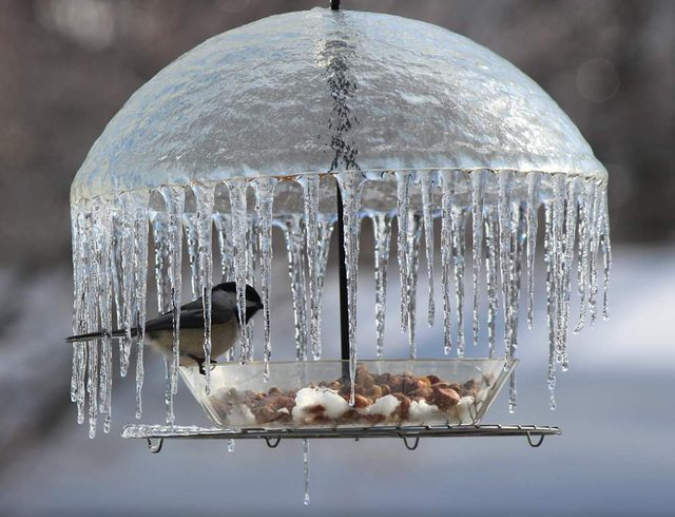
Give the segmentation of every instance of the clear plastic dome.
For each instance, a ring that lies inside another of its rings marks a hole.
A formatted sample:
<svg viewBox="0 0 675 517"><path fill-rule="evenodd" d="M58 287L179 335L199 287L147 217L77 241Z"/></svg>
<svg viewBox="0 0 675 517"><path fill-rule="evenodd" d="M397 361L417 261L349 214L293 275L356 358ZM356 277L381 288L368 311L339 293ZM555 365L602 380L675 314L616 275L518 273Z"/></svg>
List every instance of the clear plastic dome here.
<svg viewBox="0 0 675 517"><path fill-rule="evenodd" d="M217 182L236 177L279 176L357 169L368 171L413 169L512 170L606 176L606 172L572 122L536 83L499 56L466 38L431 24L388 15L318 8L266 18L212 38L174 61L136 92L113 119L91 149L72 186L72 201L167 185Z"/></svg>

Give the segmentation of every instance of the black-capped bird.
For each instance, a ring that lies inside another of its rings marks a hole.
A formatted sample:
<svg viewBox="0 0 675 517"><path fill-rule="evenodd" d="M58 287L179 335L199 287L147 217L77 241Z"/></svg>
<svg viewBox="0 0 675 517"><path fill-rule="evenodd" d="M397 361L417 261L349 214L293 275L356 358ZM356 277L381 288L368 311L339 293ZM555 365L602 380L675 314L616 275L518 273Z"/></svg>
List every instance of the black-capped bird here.
<svg viewBox="0 0 675 517"><path fill-rule="evenodd" d="M212 288L212 343L211 356L215 359L227 352L236 342L240 334L240 324L236 298L236 282L225 282ZM201 297L180 307L179 356L180 365L185 366L197 365L203 374L205 360L203 347L204 339L204 315ZM145 342L167 357L172 357L173 343L173 312L167 312L147 322L145 326L146 336ZM261 297L252 286L246 285L246 309L245 316L246 324L262 307ZM67 342L85 341L104 337L104 332L95 332L66 338ZM124 337L126 331L118 329L112 332L110 336L118 338ZM130 330L134 338L139 335L140 329L136 327Z"/></svg>

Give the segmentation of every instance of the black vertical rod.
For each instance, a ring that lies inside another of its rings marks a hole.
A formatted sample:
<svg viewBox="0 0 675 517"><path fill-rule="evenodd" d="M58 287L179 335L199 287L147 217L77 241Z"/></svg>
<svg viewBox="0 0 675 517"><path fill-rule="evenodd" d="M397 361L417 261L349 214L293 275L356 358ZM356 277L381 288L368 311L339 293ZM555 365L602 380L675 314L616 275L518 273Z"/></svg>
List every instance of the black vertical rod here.
<svg viewBox="0 0 675 517"><path fill-rule="evenodd" d="M347 273L347 268L344 243L345 243L344 226L344 206L340 186L336 179L337 197L337 210L338 242L339 264L339 285L340 307L341 350L341 359L348 362L343 364L343 377L349 378L349 365L348 361L350 354L349 331L348 302Z"/></svg>
<svg viewBox="0 0 675 517"><path fill-rule="evenodd" d="M340 6L340 0L331 0L330 2L330 6L331 10L339 10Z"/></svg>

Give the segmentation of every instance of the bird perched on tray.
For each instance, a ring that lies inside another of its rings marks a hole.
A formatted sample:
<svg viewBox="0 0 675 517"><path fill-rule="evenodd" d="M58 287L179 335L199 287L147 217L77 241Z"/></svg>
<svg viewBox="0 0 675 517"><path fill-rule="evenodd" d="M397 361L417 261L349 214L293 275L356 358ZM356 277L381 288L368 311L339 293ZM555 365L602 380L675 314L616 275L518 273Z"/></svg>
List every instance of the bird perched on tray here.
<svg viewBox="0 0 675 517"><path fill-rule="evenodd" d="M225 282L212 288L212 309L211 313L212 325L212 358L217 358L229 350L235 343L240 335L240 324L236 296L236 282ZM180 366L198 365L203 374L205 360L203 348L204 338L204 318L202 297L180 307L180 341L179 356ZM146 343L167 357L172 357L173 343L173 312L167 312L147 322L145 326ZM246 285L246 305L245 318L246 324L262 307L261 297L252 286ZM85 341L104 337L103 331L67 337L66 342ZM125 335L125 330L114 330L110 336L119 338ZM140 329L134 328L130 330L133 337L138 336Z"/></svg>

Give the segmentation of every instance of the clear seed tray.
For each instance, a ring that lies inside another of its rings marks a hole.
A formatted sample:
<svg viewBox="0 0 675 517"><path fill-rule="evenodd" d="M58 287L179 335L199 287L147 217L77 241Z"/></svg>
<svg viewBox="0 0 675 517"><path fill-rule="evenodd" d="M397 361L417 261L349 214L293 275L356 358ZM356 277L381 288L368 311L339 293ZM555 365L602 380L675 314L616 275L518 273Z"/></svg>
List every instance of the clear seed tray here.
<svg viewBox="0 0 675 517"><path fill-rule="evenodd" d="M346 362L338 361L292 362L270 363L269 380L265 381L265 367L264 363L224 364L214 366L210 374L210 390L207 394L205 378L196 367L181 367L181 375L213 424L219 427L254 428L291 428L411 425L478 425L515 365L516 360L492 359L444 359L438 360L396 360L360 361L357 367L353 395Z"/></svg>

